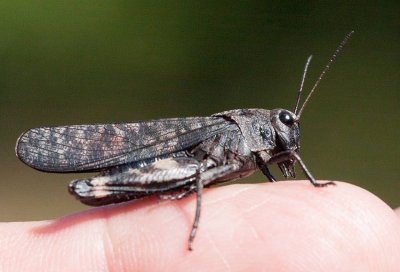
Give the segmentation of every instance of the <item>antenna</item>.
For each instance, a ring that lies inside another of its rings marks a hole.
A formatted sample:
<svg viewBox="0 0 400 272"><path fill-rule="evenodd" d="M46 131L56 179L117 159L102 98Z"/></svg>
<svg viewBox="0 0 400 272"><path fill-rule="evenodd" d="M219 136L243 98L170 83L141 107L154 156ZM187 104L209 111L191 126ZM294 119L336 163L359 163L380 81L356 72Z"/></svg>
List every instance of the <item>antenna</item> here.
<svg viewBox="0 0 400 272"><path fill-rule="evenodd" d="M335 51L331 58L328 62L318 78L315 83L305 100L297 116L297 120L299 120L304 109L315 90L326 73L330 68L331 65L335 60L338 55L341 51L343 47L347 42L350 38L354 32L355 31L352 31L347 34L343 40L339 45ZM298 95L299 97L299 93L298 91Z"/></svg>
<svg viewBox="0 0 400 272"><path fill-rule="evenodd" d="M294 114L297 115L297 112L301 97L301 95L303 88L304 83L308 68L309 65L311 61L312 57L312 55L310 55L307 60L304 68L302 78L300 87L297 93L296 103L294 111Z"/></svg>

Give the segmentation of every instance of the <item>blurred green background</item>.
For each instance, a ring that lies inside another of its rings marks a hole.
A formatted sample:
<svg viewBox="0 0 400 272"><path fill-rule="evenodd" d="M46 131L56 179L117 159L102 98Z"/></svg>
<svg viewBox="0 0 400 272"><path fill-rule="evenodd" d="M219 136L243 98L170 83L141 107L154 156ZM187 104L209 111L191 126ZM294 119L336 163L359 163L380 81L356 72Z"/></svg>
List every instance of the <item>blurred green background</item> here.
<svg viewBox="0 0 400 272"><path fill-rule="evenodd" d="M59 217L86 208L68 194L66 187L69 181L89 174L49 174L36 171L26 166L15 157L14 148L18 136L29 128L43 126L140 120L165 117L202 116L229 109L255 107L271 109L277 107L293 109L296 93L305 62L310 53L314 56L305 87L307 92L345 34L354 29L355 34L323 81L302 117L302 157L316 178L347 181L365 188L382 198L393 207L400 204L399 160L400 118L400 5L398 1L386 1L376 5L376 1L348 2L256 1L17 1L0 2L0 155L0 221L37 220ZM260 173L243 181L250 182L266 180ZM273 166L274 174L281 179L281 173Z"/></svg>

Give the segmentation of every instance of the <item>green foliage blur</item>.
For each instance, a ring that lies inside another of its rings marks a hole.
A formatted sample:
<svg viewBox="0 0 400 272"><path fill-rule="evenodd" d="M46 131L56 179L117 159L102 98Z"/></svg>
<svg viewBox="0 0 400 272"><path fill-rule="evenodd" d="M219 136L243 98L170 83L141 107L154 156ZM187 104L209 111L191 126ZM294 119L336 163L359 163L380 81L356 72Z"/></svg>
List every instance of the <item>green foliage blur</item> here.
<svg viewBox="0 0 400 272"><path fill-rule="evenodd" d="M66 188L69 181L87 175L77 174L48 174L36 171L24 165L15 157L14 148L18 135L31 127L73 124L117 122L168 117L200 116L235 108L293 108L305 61L310 54L314 56L304 90L309 90L342 38L351 30L355 30L355 34L332 67L302 116L302 157L317 179L343 180L365 188L382 198L393 207L400 204L399 160L400 118L400 5L398 1L368 2L334 1L330 2L298 1L17 1L0 2L0 208L0 219L4 221L21 220L38 220L61 216L86 208L69 195ZM260 182L266 179L258 174L240 182ZM273 173L280 178L280 172L273 166Z"/></svg>

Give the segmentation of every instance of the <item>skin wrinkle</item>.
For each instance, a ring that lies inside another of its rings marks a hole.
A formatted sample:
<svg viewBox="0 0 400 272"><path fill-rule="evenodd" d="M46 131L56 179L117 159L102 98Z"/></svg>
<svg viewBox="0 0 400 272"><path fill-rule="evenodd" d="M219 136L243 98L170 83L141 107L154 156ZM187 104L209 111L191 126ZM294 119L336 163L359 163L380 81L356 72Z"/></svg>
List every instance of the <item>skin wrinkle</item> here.
<svg viewBox="0 0 400 272"><path fill-rule="evenodd" d="M236 249L241 247L240 243L241 241L240 237L241 233L241 230L246 229L249 233L253 234L253 238L259 242L260 240L264 240L261 235L258 234L258 232L252 223L247 223L245 216L245 213L238 213L240 217L240 220L234 222L236 223L232 226L232 234L230 238L233 241L238 241L235 245ZM240 238L235 238L237 236Z"/></svg>
<svg viewBox="0 0 400 272"><path fill-rule="evenodd" d="M231 238L232 240L236 240L238 239L234 239L234 237L236 233L236 229L238 229L242 224L246 224L245 223L246 210L243 210L243 206L241 202L235 201L237 202L232 202L234 206L235 217L239 218L238 219L231 223L235 225L232 226L233 229ZM255 206L259 206L264 204L268 201L265 200L261 202L260 205L252 205ZM252 233L256 232L254 228L254 226L249 227L253 229ZM232 197L232 200L237 199L237 195ZM252 224L248 224L246 225L250 225Z"/></svg>
<svg viewBox="0 0 400 272"><path fill-rule="evenodd" d="M253 225L254 224L248 224L249 228L249 229L253 235L253 237L257 240L263 239Z"/></svg>
<svg viewBox="0 0 400 272"><path fill-rule="evenodd" d="M231 206L224 202L221 208L219 204L216 209L215 207L209 207L212 211L216 212L211 216L210 215L208 220L212 220L214 218L218 218L227 212L233 218L238 220L233 220L229 222L229 233L231 233L229 240L234 241L240 241L240 237L241 231L236 229L245 229L251 233L255 239L259 240L260 236L252 224L246 224L244 216L246 214L242 212L242 206L232 201L241 193L248 190L239 190L242 191L233 195L229 193L228 201L233 203L234 205L233 207L229 208ZM217 252L219 257L222 258L223 262L229 264L223 252L219 249L214 241L210 236L208 230L206 230L208 238L214 247ZM235 242L234 244L235 248L240 248L239 243ZM233 267L229 266L229 271L231 271ZM217 203L213 203L213 206L217 205ZM240 227L245 225L247 228ZM263 201L264 204L267 201ZM239 239L236 238L237 235Z"/></svg>
<svg viewBox="0 0 400 272"><path fill-rule="evenodd" d="M157 253L152 245L159 245L160 243L158 240L154 241L154 236L151 232L150 234L143 230L142 226L135 224L136 227L132 228L132 225L127 226L132 229L136 229L135 234L130 231L124 232L126 231L120 232L118 229L121 218L119 215L114 215L113 212L112 205L105 215L107 222L107 235L110 235L110 239L112 246L112 255L110 261L117 261L119 266L117 269L111 264L112 269L109 271L125 271L124 268L128 266L131 269L127 271L137 271L141 267L148 267L148 259L144 255L149 255L160 256L159 247L156 246ZM146 213L150 213L155 208L156 204L147 203ZM130 210L121 212L133 220L138 216L134 214L133 215ZM139 250L143 244L147 246L144 246L145 252ZM117 204L117 206L124 208L125 204ZM132 207L140 203L131 203ZM126 243L132 243L127 246L127 252L126 249Z"/></svg>
<svg viewBox="0 0 400 272"><path fill-rule="evenodd" d="M243 218L243 222L241 222L241 224L246 222L245 218L253 211L260 207L264 205L268 202L268 200L264 200L259 204L252 205L251 207L240 212L240 216ZM263 238L258 232L251 222L247 224L248 228L247 228L253 235L254 239L255 239L258 241L263 240Z"/></svg>
<svg viewBox="0 0 400 272"><path fill-rule="evenodd" d="M141 271L145 268L152 267L147 256L162 256L159 251L161 250L159 246L160 244L159 239L154 239L158 236L151 232L147 232L146 228L146 224L143 225L138 222L135 227L130 226L130 230L126 232L121 233L120 228L118 230L120 217L119 219L118 217L117 222L114 222L116 229L113 233L118 239L119 245L113 245L119 250L119 254L115 257L124 261L120 264L122 268L128 267L131 269L122 271ZM146 218L143 218L144 223L146 223ZM150 213L149 218L153 217ZM147 213L146 210L141 213ZM130 221L136 218L133 218L128 220Z"/></svg>
<svg viewBox="0 0 400 272"><path fill-rule="evenodd" d="M161 267L165 266L160 262L165 261L167 254L162 255L163 249L159 246L162 245L162 237L160 240L160 236L156 233L147 233L142 229L135 238L140 236L140 242L146 245L144 252L140 247L136 247L136 252L140 253L135 258L138 259L138 263L142 263L142 267L145 267L146 269L142 268L142 270L154 270L154 267ZM157 262L153 264L153 260L149 260L149 256L161 256L164 258L157 258ZM123 254L131 259L132 253L124 250ZM128 243L125 240L124 243Z"/></svg>
<svg viewBox="0 0 400 272"><path fill-rule="evenodd" d="M114 268L117 266L110 262L110 260L115 263L115 260L118 260L118 264L117 267L123 267L120 258L115 258L116 255L115 248L113 241L110 234L110 219L107 215L106 212L108 211L104 211L104 216L105 216L103 220L103 230L102 241L103 253L106 263L107 267L107 271L118 271L118 269L114 270Z"/></svg>
<svg viewBox="0 0 400 272"><path fill-rule="evenodd" d="M251 212L256 209L266 204L269 200L270 199L266 200L265 200L259 203L255 204L248 208L243 211L242 214L244 215Z"/></svg>
<svg viewBox="0 0 400 272"><path fill-rule="evenodd" d="M181 205L186 206L185 200L181 201L166 201L158 202L147 209L143 211L146 217L152 218L153 216L160 217L159 214L163 214L167 216L161 221L157 221L156 224L164 227L166 230L159 233L153 232L146 232L147 226L141 224L139 225L145 227L142 229L143 235L136 233L140 244L144 244L147 245L145 254L135 255L136 258L142 259L143 255L153 256L161 256L162 258L157 257L157 262L156 262L158 269L169 266L174 258L175 254L174 250L165 253L163 247L165 240L165 235L168 235L168 231L171 227L176 229L176 225L185 225L181 232L187 233L182 240L177 240L173 243L179 243L179 249L186 250L187 248L187 235L189 234L193 219L190 209L187 212ZM152 267L154 270L153 261L154 257L150 260L146 259L146 265ZM171 216L172 213L173 219Z"/></svg>
<svg viewBox="0 0 400 272"><path fill-rule="evenodd" d="M172 206L174 209L174 213L175 211L178 215L174 217L169 217L164 220L160 222L161 225L170 223L170 222L178 220L176 219L184 217L186 222L187 214L189 214L184 211L186 210L182 208L179 203L175 203L180 200L160 200L160 206L161 205L165 204L161 202L165 202L166 205Z"/></svg>
<svg viewBox="0 0 400 272"><path fill-rule="evenodd" d="M219 202L223 202L228 199L231 199L238 196L239 195L249 190L251 188L247 187L242 189L241 189L231 194L222 196L223 197L216 198L212 200L206 201L208 202L203 205L206 206L216 204ZM205 189L203 193L203 194L206 193L210 189ZM231 185L229 186L233 186L235 185Z"/></svg>
<svg viewBox="0 0 400 272"><path fill-rule="evenodd" d="M219 217L224 215L227 210L227 205L230 205L226 203L220 203L222 204L214 205L202 205L202 210L206 211L204 213L204 214L207 213L208 215L209 220L213 220L216 218L218 219ZM201 223L200 224L201 226Z"/></svg>
<svg viewBox="0 0 400 272"><path fill-rule="evenodd" d="M222 263L223 263L225 268L227 268L227 271L232 271L232 268L224 255L221 251L217 246L214 240L211 236L209 232L207 230L206 232L206 236L207 240L211 243L213 249L216 253L216 254L220 259Z"/></svg>

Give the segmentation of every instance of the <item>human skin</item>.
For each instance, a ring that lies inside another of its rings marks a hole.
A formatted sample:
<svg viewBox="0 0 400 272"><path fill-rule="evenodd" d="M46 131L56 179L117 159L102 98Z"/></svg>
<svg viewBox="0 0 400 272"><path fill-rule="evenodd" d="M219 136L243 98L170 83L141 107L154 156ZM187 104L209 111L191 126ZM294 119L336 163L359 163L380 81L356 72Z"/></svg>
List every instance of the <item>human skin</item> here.
<svg viewBox="0 0 400 272"><path fill-rule="evenodd" d="M363 189L343 182L337 182L337 186L315 188L307 181L282 181L284 182L225 186L204 190L201 216L199 229L191 252L187 248L187 241L193 220L195 199L194 195L178 201L159 201L155 198L96 208L55 220L36 222L0 223L0 271L286 271L400 271L400 219L393 210L377 197Z"/></svg>

